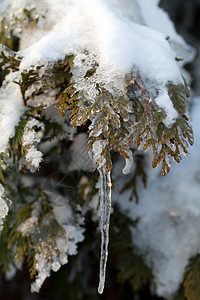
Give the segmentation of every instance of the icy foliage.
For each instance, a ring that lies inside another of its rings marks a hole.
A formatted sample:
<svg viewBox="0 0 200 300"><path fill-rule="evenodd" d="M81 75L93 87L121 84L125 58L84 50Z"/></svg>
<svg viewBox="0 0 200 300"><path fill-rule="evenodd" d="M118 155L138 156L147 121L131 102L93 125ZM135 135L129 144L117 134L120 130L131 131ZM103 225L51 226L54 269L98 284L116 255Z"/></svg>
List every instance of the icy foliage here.
<svg viewBox="0 0 200 300"><path fill-rule="evenodd" d="M133 163L133 155L131 149L129 152L129 157L130 158L126 159L126 163L125 166L122 171L123 173L123 174L127 175L129 173Z"/></svg>
<svg viewBox="0 0 200 300"><path fill-rule="evenodd" d="M1 88L0 101L0 126L1 130L0 147L0 153L6 151L8 146L9 138L13 137L15 133L15 127L18 123L20 119L20 117L24 109L23 106L22 96L21 95L19 86L12 82L15 78L16 74L11 74L7 76L7 80L6 80ZM14 97L12 96L15 95Z"/></svg>
<svg viewBox="0 0 200 300"><path fill-rule="evenodd" d="M43 154L34 147L36 146L31 146L27 151L27 153L25 157L26 161L30 167L31 172L34 172L36 168L37 170L39 166L41 161L42 161L42 158Z"/></svg>
<svg viewBox="0 0 200 300"><path fill-rule="evenodd" d="M59 225L55 236L52 236L54 243L53 245L51 240L43 240L39 239L39 244L35 244L35 267L37 274L35 281L31 284L31 292L39 292L40 289L45 279L50 276L51 270L55 272L59 270L61 266L68 262L68 255L77 255L77 243L84 241L84 228L81 226L84 225L84 219L81 208L78 205L75 212L69 202L68 199L56 194L55 191L50 192L46 191L49 194L52 208L53 215L47 214L39 226L39 216L41 212L41 203L38 201L35 203L30 217L20 224L17 229L24 236L29 236L33 239L37 236L38 226L40 231L42 232L46 226L49 227L54 218Z"/></svg>
<svg viewBox="0 0 200 300"><path fill-rule="evenodd" d="M52 199L53 211L55 217L57 221L64 230L64 234L61 234L55 237L55 248L52 252L51 262L49 259L48 252L49 251L45 252L45 248L46 246L41 243L41 251L36 254L36 269L38 274L34 283L32 283L31 290L33 292L39 292L40 289L45 279L50 276L51 269L56 272L64 264L68 263L68 256L77 254L77 243L81 242L85 239L83 233L85 229L80 226L84 224L84 218L80 215L81 210L79 207L79 213L75 214L69 204L66 198L63 198L60 196L57 198ZM60 252L58 257L57 252Z"/></svg>
<svg viewBox="0 0 200 300"><path fill-rule="evenodd" d="M83 236L79 229L74 226L71 229L70 224L68 228L66 225L66 235L55 238L55 249L52 254L52 260L50 263L49 258L48 251L45 251L45 247L49 247L41 241L41 249L42 251L37 253L35 257L36 263L36 269L38 273L36 280L32 283L31 288L31 292L39 292L42 285L46 278L50 276L51 271L57 272L60 268L60 267L68 262L68 256L77 254L77 243L83 241ZM59 252L59 258L55 251Z"/></svg>
<svg viewBox="0 0 200 300"><path fill-rule="evenodd" d="M93 146L92 150L90 154L93 164L94 162L94 167L97 163L98 165L98 169L102 168L105 164L106 160L105 159L102 155L102 152L104 148L107 143L107 141L105 140L97 140L93 145Z"/></svg>
<svg viewBox="0 0 200 300"><path fill-rule="evenodd" d="M39 133L34 130L33 127L44 129L44 124L35 119L30 119L32 120L28 121L24 130L23 139L23 144L24 146L31 145L35 143L39 143L40 141Z"/></svg>
<svg viewBox="0 0 200 300"><path fill-rule="evenodd" d="M1 231L3 227L2 228L3 223L2 219L5 218L8 213L8 207L4 199L4 188L0 183L0 231Z"/></svg>
<svg viewBox="0 0 200 300"><path fill-rule="evenodd" d="M177 112L174 108L172 103L167 92L165 90L163 94L162 92L160 96L156 98L156 102L160 107L164 109L167 115L167 116L163 121L164 124L168 127L170 127L174 122L174 121L178 116Z"/></svg>
<svg viewBox="0 0 200 300"><path fill-rule="evenodd" d="M26 154L25 159L29 168L33 172L38 168L42 159L43 154L39 151L37 149L35 146L36 145L40 142L40 139L42 135L42 130L44 130L44 124L35 119L30 119L32 120L28 121L24 130L23 139L23 146L26 147ZM33 129L34 127L38 129L41 131L37 131L37 132Z"/></svg>
<svg viewBox="0 0 200 300"><path fill-rule="evenodd" d="M186 45L182 38L178 36L166 15L158 6L158 1L152 3L151 10L154 14L154 18L164 16L166 26L159 29L148 15L149 4L145 0L139 1L126 1L126 5L122 1L91 0L77 1L63 0L55 4L52 0L39 1L25 0L12 1L2 2L2 17L9 21L5 26L8 31L15 27L14 34L20 37L21 48L17 55L21 56L22 60L19 66L19 71L14 75L20 78L14 82L20 83L24 74L28 70L36 70L37 66L43 65L39 72L41 77L55 61L74 55L71 81L80 95L90 103L94 103L95 98L102 88L115 97L126 96L126 80L127 74L133 77L137 74L155 101L166 113L164 124L169 127L175 122L178 116L168 95L167 84L172 81L174 85L184 84L181 73L181 67L175 60L176 56L182 54L176 49L172 50L171 45L167 39L166 27L169 26L169 33L180 47L185 50L185 63L192 58L192 49ZM27 99L23 103L36 107L40 105L45 107L42 113L47 120L52 120L61 125L63 129L62 134L58 138L68 137L72 140L74 132L66 126L68 115L63 118L56 117L55 112L51 106L55 99L56 89L48 89L32 97L35 88L39 89L42 82L38 81L25 91ZM38 168L42 155L33 147L27 150L26 159L31 169ZM6 79L19 92L18 102L22 100L19 91L19 86L14 84L13 79L8 75ZM102 132L101 126L92 132L94 137L99 137ZM96 141L93 146L94 153L99 147L98 143L106 143L106 141ZM109 106L110 113L116 116L116 112ZM20 116L16 114L15 126ZM96 123L96 118L91 117L91 121ZM97 153L93 158L96 165ZM7 142L12 133L6 136ZM13 119L8 125L13 125ZM27 39L28 33L32 38ZM104 158L101 162L102 167L104 163ZM105 145L101 145L101 149L105 148ZM131 108L127 111L132 113ZM34 157L31 163L31 156ZM6 94L10 91L5 90Z"/></svg>
<svg viewBox="0 0 200 300"><path fill-rule="evenodd" d="M132 202L128 202L130 190L125 191L119 198L119 192L124 185L127 179L117 177L118 186L114 188L113 197L113 201L117 201L123 210L134 220L139 218L138 225L132 231L133 242L136 246L138 250L144 257L147 263L153 270L156 286L156 294L169 299L178 289L183 277L184 270L188 263L189 258L199 253L200 245L200 231L199 227L200 207L200 181L199 170L200 158L199 154L200 142L200 133L199 135L200 121L199 117L200 111L200 97L194 100L194 108L192 113L193 125L195 133L195 144L191 151L191 156L180 165L173 166L171 174L164 178L158 176L159 170L153 170L149 169L149 176L148 187L140 195L140 201L137 206ZM120 165L113 172L119 174Z"/></svg>
<svg viewBox="0 0 200 300"><path fill-rule="evenodd" d="M35 230L35 226L39 225L38 224L38 218L35 216L31 216L31 217L27 219L22 223L18 227L18 231L22 233L23 236L25 236L31 233Z"/></svg>

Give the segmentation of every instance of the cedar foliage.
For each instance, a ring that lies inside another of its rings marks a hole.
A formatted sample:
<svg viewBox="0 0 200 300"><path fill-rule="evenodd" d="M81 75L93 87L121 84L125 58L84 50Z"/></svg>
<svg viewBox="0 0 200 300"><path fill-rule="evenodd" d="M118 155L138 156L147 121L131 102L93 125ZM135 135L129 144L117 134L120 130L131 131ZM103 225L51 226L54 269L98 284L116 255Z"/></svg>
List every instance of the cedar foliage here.
<svg viewBox="0 0 200 300"><path fill-rule="evenodd" d="M102 152L102 156L106 161L105 169L108 173L112 168L112 163L110 157L110 150L118 152L127 159L129 159L129 149L132 142L141 150L146 150L152 147L153 151L153 156L152 167L154 168L162 162L161 176L169 172L171 164L170 156L177 162L181 162L181 154L188 154L188 144L193 145L193 132L186 115L188 91L187 86L180 85L175 86L171 83L168 84L168 90L175 108L180 115L169 129L163 122L166 116L165 112L155 103L154 98L147 89L138 84L136 78L132 76L135 81L131 79L127 80L127 91L125 95L115 97L103 87L96 85L97 94L94 100L87 99L75 89L74 85L71 80L74 56L66 56L64 60L60 60L49 67L47 72L39 74L44 66L42 65L21 73L21 78L17 83L20 87L25 106L28 100L53 89L57 91L55 98L55 108L61 117L65 114L66 110L72 110L70 117L72 126L76 127L84 125L89 119L93 123L89 130L88 146L88 150L92 149L95 142L104 139L104 147ZM2 50L1 58L2 60L2 67L6 73L11 69L14 72L18 70L18 65L20 61L13 58L14 63L11 61L7 67L9 60ZM31 95L26 96L26 91L37 82L39 83ZM85 77L90 77L94 75L96 68L92 71L89 69L86 73ZM98 161L94 167L98 168ZM101 131L100 135L97 133Z"/></svg>
<svg viewBox="0 0 200 300"><path fill-rule="evenodd" d="M116 151L126 158L129 159L129 149L132 142L141 150L153 149L153 156L152 167L157 167L161 162L162 166L161 176L168 173L171 165L170 158L180 163L182 153L188 154L188 144L193 145L193 133L186 114L188 103L188 90L187 85L175 85L171 82L167 84L168 93L179 116L171 127L167 128L163 122L166 116L165 112L154 102L155 95L152 95L141 79L140 74L129 74L125 80L125 92L122 96L112 94L102 86L96 85L97 94L95 99L86 99L83 94L76 90L74 82L71 82L74 56L71 55L47 66L42 65L25 70L20 75L20 79L14 82L19 85L24 103L25 110L18 125L15 129L15 135L10 141L10 156L13 160L25 157L26 151L23 147L22 140L25 126L30 119L34 117L45 124L44 137L55 138L62 129L60 125L45 118L42 114L43 107L34 107L34 99L55 90L53 107L61 118L65 116L67 109L71 111L70 119L72 127L80 127L90 120L92 124L88 131L88 150L91 150L95 142L99 140L105 141L103 150L101 154L106 161L106 172L110 171L112 167L110 151ZM29 266L31 278L35 276L34 256L36 251L43 251L40 247L41 237L48 250L48 254L51 260L51 253L54 248L54 236L61 229L54 219L47 228L42 221L51 214L52 208L49 204L47 195L38 190L37 197L27 205L25 199L31 191L18 186L17 193L23 204L19 210L13 205L7 218L0 236L0 263L2 270L6 273L9 268L9 264L13 263L13 250L16 263L26 258ZM111 252L113 256L112 260L117 270L117 280L121 283L129 282L133 291L137 291L153 281L151 270L145 265L141 257L134 253L130 231L131 221L116 208L111 221ZM24 10L24 16L23 20L18 20L10 27L6 18L2 19L0 34L0 43L5 44L0 49L0 64L2 81L11 72L18 72L21 59L16 53L8 48L14 49L15 40L16 38L13 34L13 29L19 22L33 26L37 23L33 10ZM198 300L200 294L198 281L199 257L192 259L185 274L184 285L184 293L187 300ZM43 208L36 232L24 237L17 229L23 222L29 218L34 204L39 198L41 198ZM137 179L140 177L145 187L147 183L147 177L143 165L143 155L136 155L136 169L133 177L121 191L132 187L131 199L134 195L138 203ZM8 181L8 170L4 168L8 163L5 153L0 153L0 180L4 184L4 174ZM88 197L92 197L96 191L95 185L97 180L93 175L89 175L89 186L93 186ZM86 71L84 78L90 78L94 76L98 67L97 63ZM79 196L79 202L85 203L83 190L88 188L88 184L82 187ZM183 300L182 292L174 299ZM8 27L10 31L8 36L4 29ZM28 90L34 87L34 91L29 95ZM72 175L77 181L77 174ZM100 129L101 135L97 134ZM98 168L98 161L95 167Z"/></svg>
<svg viewBox="0 0 200 300"><path fill-rule="evenodd" d="M196 255L198 256L191 258L189 263L186 269L184 276L183 289L184 287L184 294L187 300L195 300L199 299L200 291L200 284L199 280L200 268L200 255Z"/></svg>
<svg viewBox="0 0 200 300"><path fill-rule="evenodd" d="M119 208L115 205L114 214L111 220L111 228L110 232L111 238L111 242L110 251L111 261L117 270L117 279L119 283L123 284L127 281L135 292L140 290L146 286L152 281L153 277L151 270L147 267L141 257L134 252L133 243L131 234L130 230L131 226L135 226L134 222L129 219L126 215L120 213Z"/></svg>

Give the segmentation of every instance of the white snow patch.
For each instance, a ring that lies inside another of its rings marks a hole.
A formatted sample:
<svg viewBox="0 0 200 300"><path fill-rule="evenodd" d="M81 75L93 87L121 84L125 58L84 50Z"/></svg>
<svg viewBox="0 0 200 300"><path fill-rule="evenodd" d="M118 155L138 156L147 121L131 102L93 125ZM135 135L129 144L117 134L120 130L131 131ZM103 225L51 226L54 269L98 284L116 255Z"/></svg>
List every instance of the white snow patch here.
<svg viewBox="0 0 200 300"><path fill-rule="evenodd" d="M31 217L27 219L22 223L18 226L17 231L21 232L23 236L29 235L35 228L35 226L39 225L38 224L38 218L34 216Z"/></svg>
<svg viewBox="0 0 200 300"><path fill-rule="evenodd" d="M160 32L148 19L146 6L146 2L143 0L142 4L137 1L123 3L122 1L90 0L65 0L54 3L50 0L45 0L44 4L40 4L41 8L46 16L48 27L39 17L39 22L35 30L33 29L29 46L24 49L21 53L24 57L20 66L21 71L30 67L40 64L44 61L54 61L71 54L79 55L86 50L95 57L99 65L98 70L98 76L99 82L112 86L116 79L121 78L135 66L142 76L151 85L157 85L166 83L170 80L180 84L182 80L179 69L175 61L175 54L171 49L171 45L165 40L166 35ZM161 18L164 14L161 9L157 7L157 3L152 3L155 19L157 15ZM29 2L20 0L15 6L11 5L10 10L13 12ZM148 26L150 24L152 28L143 25L142 17L137 19L136 15L144 15ZM174 34L179 43L186 45L180 37ZM35 1L30 1L31 5L37 7ZM39 29L44 35L40 38L38 31ZM59 14L55 20L55 12ZM175 33L174 28L169 31Z"/></svg>
<svg viewBox="0 0 200 300"><path fill-rule="evenodd" d="M8 213L8 207L4 199L3 200L4 192L4 188L0 183L0 232L3 228L3 223L2 219L5 218Z"/></svg>
<svg viewBox="0 0 200 300"><path fill-rule="evenodd" d="M22 98L19 86L12 82L14 78L13 74L9 74L4 84L1 88L0 101L0 126L1 130L0 147L0 153L5 152L8 146L9 140L10 138L14 136L15 132L15 127L18 123L20 119L20 117L24 110Z"/></svg>
<svg viewBox="0 0 200 300"><path fill-rule="evenodd" d="M164 124L168 127L170 127L175 121L178 116L178 114L174 107L173 108L173 104L167 92L168 91L164 91L161 95L156 98L155 100L158 106L159 106L164 109L165 113L166 113L166 117L163 121Z"/></svg>
<svg viewBox="0 0 200 300"><path fill-rule="evenodd" d="M29 166L30 163L30 170L33 172L36 170L34 169L38 169L41 161L42 161L43 154L34 147L36 146L31 146L27 151L27 153L25 157L25 159Z"/></svg>

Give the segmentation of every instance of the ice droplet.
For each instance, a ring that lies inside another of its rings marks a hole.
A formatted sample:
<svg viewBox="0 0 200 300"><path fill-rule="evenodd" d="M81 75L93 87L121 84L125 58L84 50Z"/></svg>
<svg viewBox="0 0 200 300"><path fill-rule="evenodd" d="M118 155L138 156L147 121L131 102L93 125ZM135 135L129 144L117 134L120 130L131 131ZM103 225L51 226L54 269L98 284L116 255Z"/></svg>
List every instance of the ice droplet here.
<svg viewBox="0 0 200 300"><path fill-rule="evenodd" d="M101 194L101 198L100 202L101 208L100 214L101 238L101 246L100 267L99 282L98 291L101 295L102 294L104 289L106 272L106 266L108 254L109 231L110 216L111 208L111 179L110 172L106 173L103 166L99 170L101 181L101 189L100 187Z"/></svg>
<svg viewBox="0 0 200 300"><path fill-rule="evenodd" d="M125 166L122 171L124 175L125 173L125 175L129 174L131 168L133 164L133 154L131 150L129 150L127 154L129 155L129 158L124 160L126 161L126 162Z"/></svg>

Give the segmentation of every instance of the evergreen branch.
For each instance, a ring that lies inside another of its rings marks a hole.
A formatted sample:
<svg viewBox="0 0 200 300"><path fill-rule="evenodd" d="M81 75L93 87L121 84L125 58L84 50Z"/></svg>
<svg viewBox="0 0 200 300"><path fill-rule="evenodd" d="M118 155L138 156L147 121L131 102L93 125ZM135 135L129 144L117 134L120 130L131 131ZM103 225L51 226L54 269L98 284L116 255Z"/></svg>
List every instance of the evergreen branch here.
<svg viewBox="0 0 200 300"><path fill-rule="evenodd" d="M187 300L184 295L184 291L182 285L181 287L174 297L173 300Z"/></svg>
<svg viewBox="0 0 200 300"><path fill-rule="evenodd" d="M179 85L175 94L176 87L171 84L168 85L169 91L171 95L173 104L175 102L175 108L179 114L179 116L169 128L165 126L164 121L166 114L162 109L158 107L154 100L152 100L148 91L144 96L143 92L138 98L138 92L135 85L131 83L127 89L128 97L132 98L135 121L131 129L130 134L127 139L127 144L130 144L132 140L140 150L145 150L152 147L153 151L153 156L152 167L155 168L162 162L162 166L161 175L164 175L169 172L171 164L171 156L176 162L181 162L181 155L183 154L187 155L189 153L188 144L193 145L193 132L191 127L188 123L188 120L185 114L187 106L186 100L181 93L185 86ZM182 100L179 106L177 103L179 98ZM184 115L180 115L181 112Z"/></svg>
<svg viewBox="0 0 200 300"><path fill-rule="evenodd" d="M141 289L145 285L151 282L153 278L152 272L144 263L142 259L139 255L135 254L132 244L132 239L130 230L130 226L134 226L133 221L123 214L119 212L117 205L115 211L111 219L110 251L111 251L110 259L112 259L113 263L117 270L117 280L121 283L129 282L132 287L133 291L137 291Z"/></svg>
<svg viewBox="0 0 200 300"><path fill-rule="evenodd" d="M4 184L5 183L4 176L4 171L7 166L6 159L8 156L8 154L4 152L0 153L0 183Z"/></svg>
<svg viewBox="0 0 200 300"><path fill-rule="evenodd" d="M11 50L5 46L4 45L0 45L0 60L1 76L3 81L7 75L12 71L13 72L19 71L19 66L21 62L22 57L17 57L15 52Z"/></svg>
<svg viewBox="0 0 200 300"><path fill-rule="evenodd" d="M184 280L183 284L184 290L184 294L187 300L195 300L199 299L200 291L199 273L200 267L200 255L194 256L196 257L191 258L189 263L184 274Z"/></svg>
<svg viewBox="0 0 200 300"><path fill-rule="evenodd" d="M30 26L30 28L33 28L34 26L38 21L38 13L36 13L36 9L35 8L31 9L24 8L21 12L22 12L21 16L17 15L13 15L12 17L8 19L6 15L1 19L0 28L0 44L2 44L14 50L18 50L18 38L20 37L15 36L13 32L16 27L21 28L19 29L26 28L28 27L26 26Z"/></svg>
<svg viewBox="0 0 200 300"><path fill-rule="evenodd" d="M13 138L11 139L10 140L10 151L12 151L13 155L13 162L15 163L16 158L17 156L18 160L25 155L25 151L26 152L23 146L23 138L24 132L26 125L31 118L38 112L42 110L43 107L42 106L38 106L27 110L25 112L21 118L19 123L16 127L15 125L15 134Z"/></svg>
<svg viewBox="0 0 200 300"><path fill-rule="evenodd" d="M41 120L44 124L45 128L44 134L45 138L47 138L51 140L58 136L59 133L62 132L62 126L56 122L54 122L50 121L45 118L41 118Z"/></svg>
<svg viewBox="0 0 200 300"><path fill-rule="evenodd" d="M21 79L20 77L19 81L13 81L20 86L20 88L22 96L24 103L25 107L27 104L27 99L25 95L26 92L32 85L40 80L39 74L39 70L44 66L37 66L35 70L33 69L28 70L30 71L24 70L21 74Z"/></svg>
<svg viewBox="0 0 200 300"><path fill-rule="evenodd" d="M186 116L188 106L188 102L187 97L189 97L189 90L186 82L184 78L183 77L184 83L186 85L180 84L176 85L171 83L171 82L167 84L168 93L172 102L174 106L174 107L181 116L185 116L187 120L188 120Z"/></svg>

